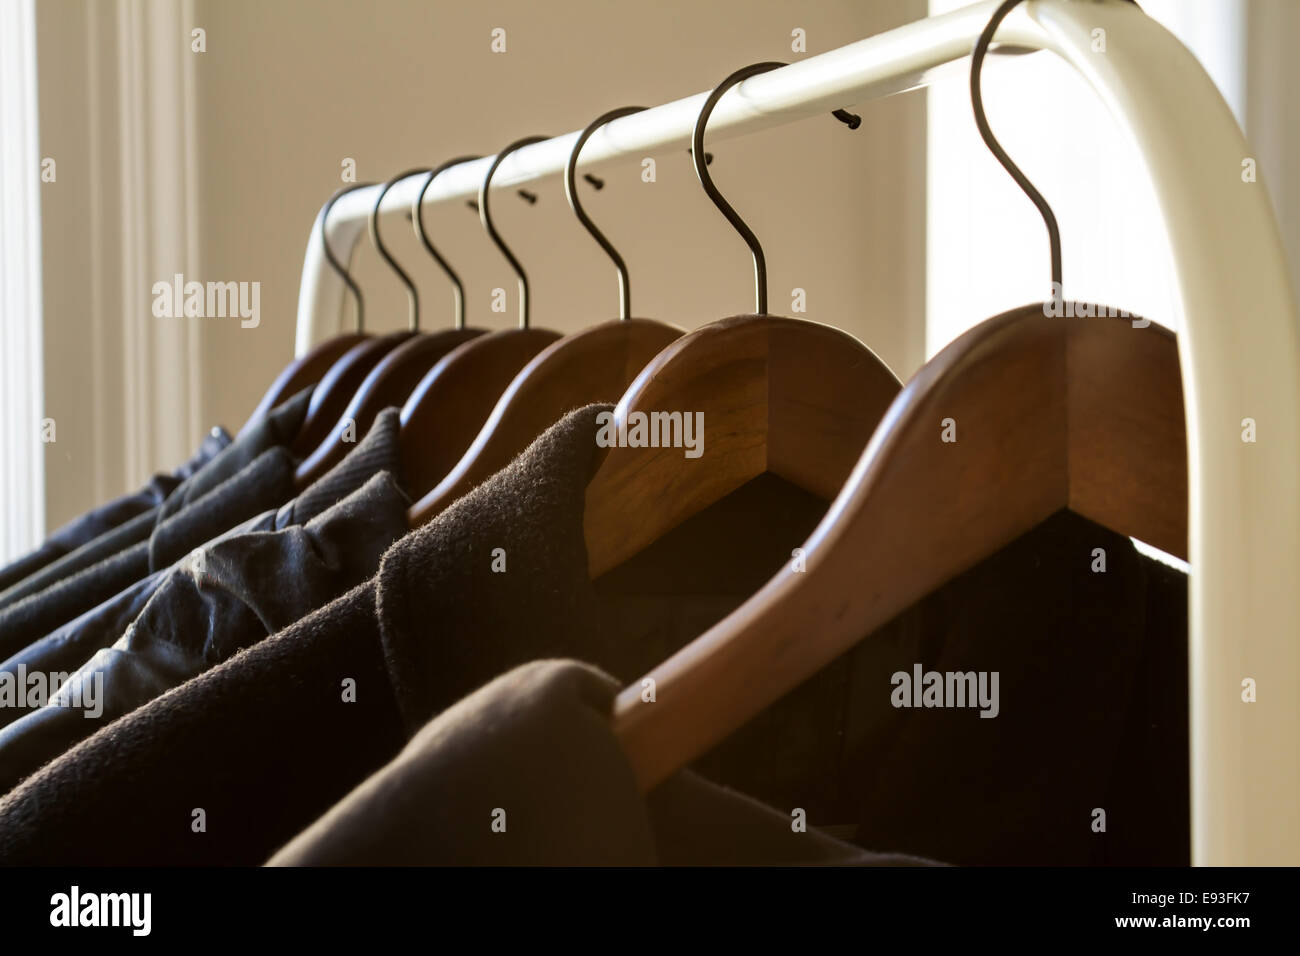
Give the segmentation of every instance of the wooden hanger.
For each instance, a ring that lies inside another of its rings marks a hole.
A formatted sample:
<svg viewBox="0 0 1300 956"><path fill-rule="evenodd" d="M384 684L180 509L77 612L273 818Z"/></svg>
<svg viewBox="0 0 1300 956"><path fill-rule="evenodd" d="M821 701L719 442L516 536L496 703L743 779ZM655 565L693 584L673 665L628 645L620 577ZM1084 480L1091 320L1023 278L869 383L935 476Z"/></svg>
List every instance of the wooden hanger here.
<svg viewBox="0 0 1300 956"><path fill-rule="evenodd" d="M327 202L320 217L320 234L327 262L357 299L357 330L352 333L344 333L317 344L304 355L293 360L279 373L240 430L241 434L263 419L270 410L306 387L317 384L334 364L350 349L369 337L363 331L363 300L359 289L346 270L333 254L329 246L325 227L329 213L338 199L344 194L372 184L360 183L345 187L335 192Z"/></svg>
<svg viewBox="0 0 1300 956"><path fill-rule="evenodd" d="M257 405L242 428L241 433L262 419L275 407L306 387L318 383L329 369L351 348L367 339L366 334L357 332L338 335L314 346L304 355L291 361L279 374Z"/></svg>
<svg viewBox="0 0 1300 956"><path fill-rule="evenodd" d="M299 490L315 481L343 458L357 440L366 434L378 413L389 406L403 406L417 384L437 361L457 346L482 334L485 330L465 328L464 297L459 278L428 239L424 227L420 205L430 183L444 170L479 157L457 157L432 170L413 170L402 173L386 182L379 193L369 219L370 235L376 249L405 285L408 295L410 328L416 334L383 357L368 373L329 434L298 466L294 477ZM415 285L384 244L379 228L379 210L384 196L399 180L421 173L428 175L416 199L411 216L416 235L451 278L455 294L455 327L428 334L419 333L419 296Z"/></svg>
<svg viewBox="0 0 1300 956"><path fill-rule="evenodd" d="M846 332L814 322L767 315L766 261L756 236L715 188L707 167L703 135L713 107L730 88L746 78L783 65L764 62L738 71L722 82L705 102L695 125L692 153L695 169L705 191L749 245L754 260L757 314L733 317L698 329L667 347L646 367L620 401L614 415L617 433L656 412L703 416L703 453L694 459L677 447L610 447L587 488L584 522L589 574L595 578L633 556L676 526L764 472L772 472L828 500L837 493L878 420L901 387L896 377L871 351ZM836 116L851 124L857 117Z"/></svg>
<svg viewBox="0 0 1300 956"><path fill-rule="evenodd" d="M404 486L416 498L430 490L464 452L512 378L528 361L561 336L558 332L529 327L529 288L526 272L493 226L490 209L490 184L504 157L523 147L547 138L535 135L512 143L497 154L479 188L478 209L483 227L516 272L519 287L520 327L486 334L462 344L443 356L418 384L402 410L399 437Z"/></svg>
<svg viewBox="0 0 1300 956"><path fill-rule="evenodd" d="M829 512L802 548L804 572L788 566L745 604L647 675L655 681L656 703L643 703L641 682L621 692L614 708L615 728L645 790L712 747L756 714L909 606L1063 508L1186 558L1187 468L1180 371L1174 336L1157 326L1139 330L1120 318L1047 318L1038 304L1003 314L967 332L928 363L895 400ZM644 514L639 500L627 501L629 513ZM950 418L957 441L942 440Z"/></svg>
<svg viewBox="0 0 1300 956"><path fill-rule="evenodd" d="M643 790L651 789L907 607L1063 508L1181 556L1187 556L1187 456L1180 374L1175 339L1166 330L1060 300L1060 238L1049 208L1002 150L990 147L1044 213L1052 246L1053 300L1002 314L968 331L923 367L894 401L831 508L804 546L802 561L786 567L746 603L617 697L613 725ZM971 88L977 121L986 142L995 143L984 119L977 78L987 45L1014 0L998 8L972 54Z"/></svg>
<svg viewBox="0 0 1300 956"><path fill-rule="evenodd" d="M509 463L546 429L571 409L598 402L614 401L653 357L683 333L681 329L656 321L630 318L630 286L626 265L618 252L584 212L576 191L576 164L582 148L595 131L614 118L639 112L645 107L625 107L605 113L586 127L572 148L566 168L565 187L571 210L614 262L619 280L621 317L564 337L539 353L515 376L464 454L445 468L431 491L414 504L408 515L412 526L424 523L455 500Z"/></svg>
<svg viewBox="0 0 1300 956"><path fill-rule="evenodd" d="M559 332L532 328L503 330L482 336L458 347L440 360L417 386L402 409L400 433L403 487L411 490L413 496L438 484L468 449L502 393L522 367L546 347L560 338Z"/></svg>
<svg viewBox="0 0 1300 956"><path fill-rule="evenodd" d="M415 334L407 330L370 338L352 347L333 365L313 391L305 419L291 446L293 453L300 457L310 455L326 438L371 370L388 354Z"/></svg>
<svg viewBox="0 0 1300 956"><path fill-rule="evenodd" d="M588 486L585 499L584 530L590 576L595 579L640 552L686 520L765 472L773 473L829 501L838 493L877 423L901 386L890 370L866 347L848 333L815 322L763 315L732 317L694 331L666 348L638 377L614 410L614 435L657 412L702 415L702 455L688 459L682 447L610 447Z"/></svg>

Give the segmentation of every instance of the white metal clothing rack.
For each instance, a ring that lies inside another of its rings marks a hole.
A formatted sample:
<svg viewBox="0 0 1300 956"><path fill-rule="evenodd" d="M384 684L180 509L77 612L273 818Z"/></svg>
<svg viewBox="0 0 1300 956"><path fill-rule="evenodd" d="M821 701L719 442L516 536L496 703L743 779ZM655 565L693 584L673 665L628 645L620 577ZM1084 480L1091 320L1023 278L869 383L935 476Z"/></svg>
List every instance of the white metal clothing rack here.
<svg viewBox="0 0 1300 956"><path fill-rule="evenodd" d="M1183 330L1179 340L1188 427L1190 474L1190 663L1193 859L1198 865L1300 864L1300 332L1279 235L1263 185L1241 182L1241 161L1252 154L1225 101L1191 53L1134 5L1117 0L1027 0L1002 23L997 42L1055 53L1082 74L1136 146L1171 240ZM710 141L747 133L922 85L927 70L967 56L998 2L987 1L884 33L745 81L721 99L709 124ZM705 92L608 123L583 148L586 163L686 147ZM309 239L299 301L297 352L339 330L343 285L324 260L317 219ZM577 131L521 149L503 162L494 182L512 185L561 173ZM374 187L347 194L336 203L328 223L331 247L342 256L353 248L377 193ZM429 204L475 196L492 156L446 171L425 194ZM389 209L409 208L422 181L417 177L395 185L384 201ZM1092 30L1107 31L1106 53L1092 52ZM1257 441L1243 442L1243 418L1256 421ZM1257 701L1243 701L1243 681L1257 682Z"/></svg>

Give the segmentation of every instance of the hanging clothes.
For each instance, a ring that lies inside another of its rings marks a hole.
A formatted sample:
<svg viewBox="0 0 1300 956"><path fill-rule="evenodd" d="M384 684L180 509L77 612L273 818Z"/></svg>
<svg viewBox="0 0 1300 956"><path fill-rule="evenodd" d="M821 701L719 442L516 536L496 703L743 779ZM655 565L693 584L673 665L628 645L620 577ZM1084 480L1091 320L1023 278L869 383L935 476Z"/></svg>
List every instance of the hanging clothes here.
<svg viewBox="0 0 1300 956"><path fill-rule="evenodd" d="M0 729L0 793L9 790L20 780L96 730L270 634L289 625L374 574L384 551L406 531L405 510L410 503L389 469L399 468L398 411L384 410L364 439L336 466L278 511L267 513L202 548L201 564L191 557L169 569L123 635L98 644L52 699ZM46 641L0 667L0 675L41 672ZM97 633L61 634L60 654L69 641L87 646ZM94 710L93 719L86 719L88 700Z"/></svg>
<svg viewBox="0 0 1300 956"><path fill-rule="evenodd" d="M159 505L187 479L199 471L232 441L228 431L216 425L204 438L193 456L171 472L155 474L139 491L119 497L72 520L53 532L33 551L14 560L0 569L0 606L3 606L3 594L37 572L97 538Z"/></svg>
<svg viewBox="0 0 1300 956"><path fill-rule="evenodd" d="M639 792L630 766L610 726L609 715L621 683L596 668L573 661L551 660L518 666L443 712L418 732L400 753L270 859L273 866L471 865L554 866L826 865L887 866L928 865L929 861L903 855L871 853L800 824L799 815L776 810L682 770L646 796Z"/></svg>
<svg viewBox="0 0 1300 956"><path fill-rule="evenodd" d="M296 460L286 446L297 432L309 405L311 390L306 388L237 439L158 506L46 567L0 596L0 655L9 655L185 555L189 550L265 510L281 505L294 494L293 477Z"/></svg>
<svg viewBox="0 0 1300 956"><path fill-rule="evenodd" d="M595 458L597 417L608 405L572 412L502 472L388 550L375 577L307 618L116 722L36 773L0 803L0 861L40 857L65 861L259 863L394 755L431 719L493 678L533 658L571 655L612 667L625 682L638 676L640 658L658 656L663 641L687 642L705 625L700 608L726 614L728 599L709 590L680 602L654 581L648 594L591 584L586 574L582 526L583 493ZM856 698L890 700L888 680L862 684L863 660L880 662L873 635L818 674L697 763L707 776L778 807L804 807L815 825L867 826L863 840L893 840L922 830L936 810L919 783L895 788L897 834L871 820L873 794L861 798L863 780L871 780L872 753L846 738ZM996 722L963 712L963 720L1021 729L1010 754L1000 753L994 737L975 740L928 723L933 753L960 746L969 765L1016 760L1049 775L1071 769L1081 745L1093 771L1122 790L1126 783L1111 771L1121 756L1114 719L1084 717L1063 725L1049 754L1025 726L1050 726L1042 712L1007 706ZM174 833L166 807L189 798L205 792L207 813L246 821L229 840L192 843ZM1060 678L1095 687L1096 672L1064 641L1033 656L997 658L1010 688L1060 661L1077 667ZM1036 821L1007 820L992 842L1008 858L1036 851L1042 825L1055 825L1061 807L1052 802ZM994 820L1019 779L1014 774L968 797L978 820ZM925 648L993 646L988 629L973 632L984 644L964 642L941 623L923 636ZM741 513L722 511L720 517L700 516L708 531L681 529L686 543L726 542L717 532ZM795 538L768 541L771 551L746 571L761 576ZM649 628L604 630L602 623L634 621L639 607ZM274 813L254 812L270 789L280 795ZM105 832L96 822L102 813L132 821ZM904 843L874 842L871 850L917 852ZM793 525L816 517L792 506L784 513ZM944 860L941 842L922 855ZM753 550L732 539L732 554ZM1130 706L1121 693L1112 709Z"/></svg>

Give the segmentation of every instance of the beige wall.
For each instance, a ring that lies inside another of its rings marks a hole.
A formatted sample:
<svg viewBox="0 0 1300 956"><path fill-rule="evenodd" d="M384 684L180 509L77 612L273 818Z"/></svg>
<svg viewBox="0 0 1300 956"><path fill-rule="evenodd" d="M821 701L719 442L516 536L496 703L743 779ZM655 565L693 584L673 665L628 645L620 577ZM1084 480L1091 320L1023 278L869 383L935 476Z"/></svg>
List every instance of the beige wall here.
<svg viewBox="0 0 1300 956"><path fill-rule="evenodd" d="M47 409L59 423L59 442L47 452L47 523L51 527L175 462L212 422L238 429L276 372L292 357L296 303L305 242L316 210L340 182L341 162L355 158L360 178L374 180L463 153L491 153L520 135L565 133L618 105L653 105L707 89L741 64L791 58L790 32L805 29L809 56L924 16L925 0L810 3L677 0L640 4L585 0L454 3L419 0L40 0L39 23L42 153L60 158L59 188L43 191ZM807 290L808 317L847 328L906 376L923 360L924 95L912 93L865 105L863 126L852 133L829 115L713 147L715 179L760 236L768 255L772 311L789 313L792 288ZM587 208L623 253L630 267L634 313L690 327L753 308L751 267L746 249L701 192L685 151L658 156L658 182L642 184L638 162L594 168L609 185L586 195ZM607 260L573 218L557 178L536 185L536 206L505 193L495 203L500 229L530 273L535 324L566 331L615 316L617 283ZM129 107L147 128L124 134L163 165L173 145L182 168L186 131L148 85L176 65L157 53L142 78L121 51L176 41L188 53L190 24L206 30L206 52L192 54L190 178L155 190L156 168L134 169L116 131ZM150 324L148 283L185 269L188 278L261 282L261 325L247 330L231 319L180 319L169 329ZM435 236L466 280L470 323L501 328L514 318L489 311L490 289L514 287L512 274L467 207L446 205L430 217ZM372 330L399 328L407 321L403 289L364 240L355 263ZM385 235L422 287L425 327L450 322L451 292L404 222L394 217ZM146 222L126 237L144 250L145 269L116 249L125 181L164 206L188 189L195 208L169 223ZM133 371L125 353L140 336L174 337L185 336ZM491 54L488 35L494 26L507 29L508 53ZM141 393L141 379L163 379L150 396Z"/></svg>
<svg viewBox="0 0 1300 956"><path fill-rule="evenodd" d="M102 156L91 144L91 126L112 127L118 115L91 94L103 88L108 73L94 53L103 43L91 24L92 8L81 2L43 0L37 4L39 129L41 155L56 160L57 181L41 185L45 415L56 420L57 441L46 446L46 526L52 528L126 488L125 455L118 425L124 413L121 404L94 401L94 395L124 396L122 336L92 320L92 303L106 294L96 260L97 221L121 215L112 184L117 173L116 156Z"/></svg>
<svg viewBox="0 0 1300 956"><path fill-rule="evenodd" d="M790 31L802 26L814 54L925 15L923 0L872 3L675 0L643 4L583 1L492 3L197 0L197 22L207 30L208 52L199 59L201 258L208 278L262 281L262 326L252 331L215 320L204 326L203 409L212 419L237 424L290 355L303 250L314 213L339 182L342 159L353 157L361 180L378 179L464 153L492 153L516 137L576 130L607 109L630 104L652 105L704 90L746 62L791 58ZM792 287L807 289L810 317L852 330L904 373L921 361L923 318L923 95L912 94L866 105L863 126L853 133L828 116L713 147L715 179L761 237L768 255L773 311L789 311ZM643 185L637 162L594 169L609 183L602 192L586 192L586 208L623 253L630 267L634 313L691 327L753 307L752 273L746 248L704 196L684 151L658 157L658 182ZM616 315L617 292L613 269L568 210L558 177L538 185L536 206L505 194L494 202L499 227L533 280L533 323L567 331ZM429 216L442 247L466 280L470 322L500 328L514 317L489 312L491 288L515 289L512 274L466 206L447 206ZM422 287L426 326L450 322L451 294L406 224L394 219L385 233L398 259L412 268ZM398 328L406 322L406 296L365 240L355 263L373 328ZM506 28L508 53L489 52L489 31Z"/></svg>
<svg viewBox="0 0 1300 956"><path fill-rule="evenodd" d="M341 161L353 157L364 180L468 152L491 153L519 135L569 132L616 105L652 105L707 89L740 64L790 58L790 30L806 29L809 56L927 15L927 0L725 0L448 2L429 0L37 0L41 153L58 159L58 183L41 188L46 413L58 421L58 442L47 447L47 525L52 527L180 459L212 422L236 429L293 350L296 301L306 236L317 208L340 183ZM773 311L789 311L792 287L807 289L809 317L851 330L906 378L924 358L925 96L913 92L862 106L863 127L852 133L827 116L714 146L716 180L765 242ZM625 255L631 269L634 313L690 326L752 308L752 281L747 251L703 195L684 152L658 156L658 183L642 184L636 162L597 168L609 186L587 196L587 208ZM569 213L558 178L539 184L535 207L505 194L494 204L501 230L530 271L535 324L571 331L613 315L617 300L613 270ZM1296 125L1290 103L1295 0L1250 0L1246 131L1262 157L1293 266L1300 264ZM245 330L229 319L177 319L169 329L149 322L148 282L182 269L195 279L261 282L261 327ZM471 323L497 328L512 320L487 308L492 287L514 288L512 275L468 208L446 206L431 216L435 236L467 281ZM400 328L407 314L403 290L363 239L355 264L373 329ZM421 284L426 327L450 321L450 292L404 222L388 223L391 246ZM128 186L165 208L176 195L188 198L183 215L122 230L116 224L136 202ZM188 105L184 124L150 78L178 73L165 57L173 32L188 78L176 101ZM508 53L490 53L489 30L507 29ZM189 54L189 30L206 30L206 53ZM137 268L116 246L124 235L136 243ZM154 57L142 66L129 52L143 48Z"/></svg>

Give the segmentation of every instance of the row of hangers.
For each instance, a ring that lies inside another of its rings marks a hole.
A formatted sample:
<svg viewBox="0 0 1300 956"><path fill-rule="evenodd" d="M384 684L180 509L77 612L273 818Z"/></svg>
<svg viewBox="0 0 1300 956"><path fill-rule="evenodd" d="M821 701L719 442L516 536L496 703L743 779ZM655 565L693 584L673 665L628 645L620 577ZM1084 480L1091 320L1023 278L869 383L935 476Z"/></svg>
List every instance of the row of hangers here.
<svg viewBox="0 0 1300 956"><path fill-rule="evenodd" d="M734 84L784 65L769 61L735 71L712 91L694 124L692 162L706 193L749 246L755 269L756 309L691 331L630 315L628 273L622 258L584 212L574 184L581 147L603 123L642 109L630 106L601 115L581 133L566 163L565 190L571 209L616 265L620 291L620 318L568 335L529 327L528 276L492 225L490 181L506 155L544 137L520 139L499 152L478 190L481 224L517 273L520 327L494 333L467 327L460 278L428 239L420 206L435 176L472 156L400 175L384 185L369 219L371 240L409 290L411 329L377 338L363 333L361 292L326 246L326 254L357 300L358 331L321 343L282 372L254 416L308 384L318 382L294 450L305 456L297 477L304 486L344 455L346 420L362 435L382 407L401 404L401 449L406 485L417 498L407 517L416 528L512 460L549 426L574 407L617 400L615 419L620 428L638 411L703 411L709 434L706 459L687 460L678 448L607 448L586 490L584 532L592 580L646 549L682 522L763 473L771 472L831 503L796 564L790 563L739 608L651 672L656 694L647 702L639 680L618 696L612 720L642 787L648 789L697 757L900 612L1063 508L1185 559L1187 555L1187 455L1180 370L1174 335L1157 325L1134 327L1127 318L1048 318L1042 303L1015 308L970 329L929 361L905 386L868 347L832 326L768 314L765 261L759 240L713 184L703 138L712 108ZM448 276L455 292L455 328L421 334L415 286L383 245L378 226L379 201L395 181L422 172L427 177L411 214L416 235ZM992 36L1018 0L1003 0L974 46L970 75L972 107L984 143L1041 212L1048 231L1054 296L1062 287L1060 236L1051 208L993 137L984 114L979 77ZM940 440L945 419L956 421L957 442ZM858 117L836 110L839 120L856 127Z"/></svg>

